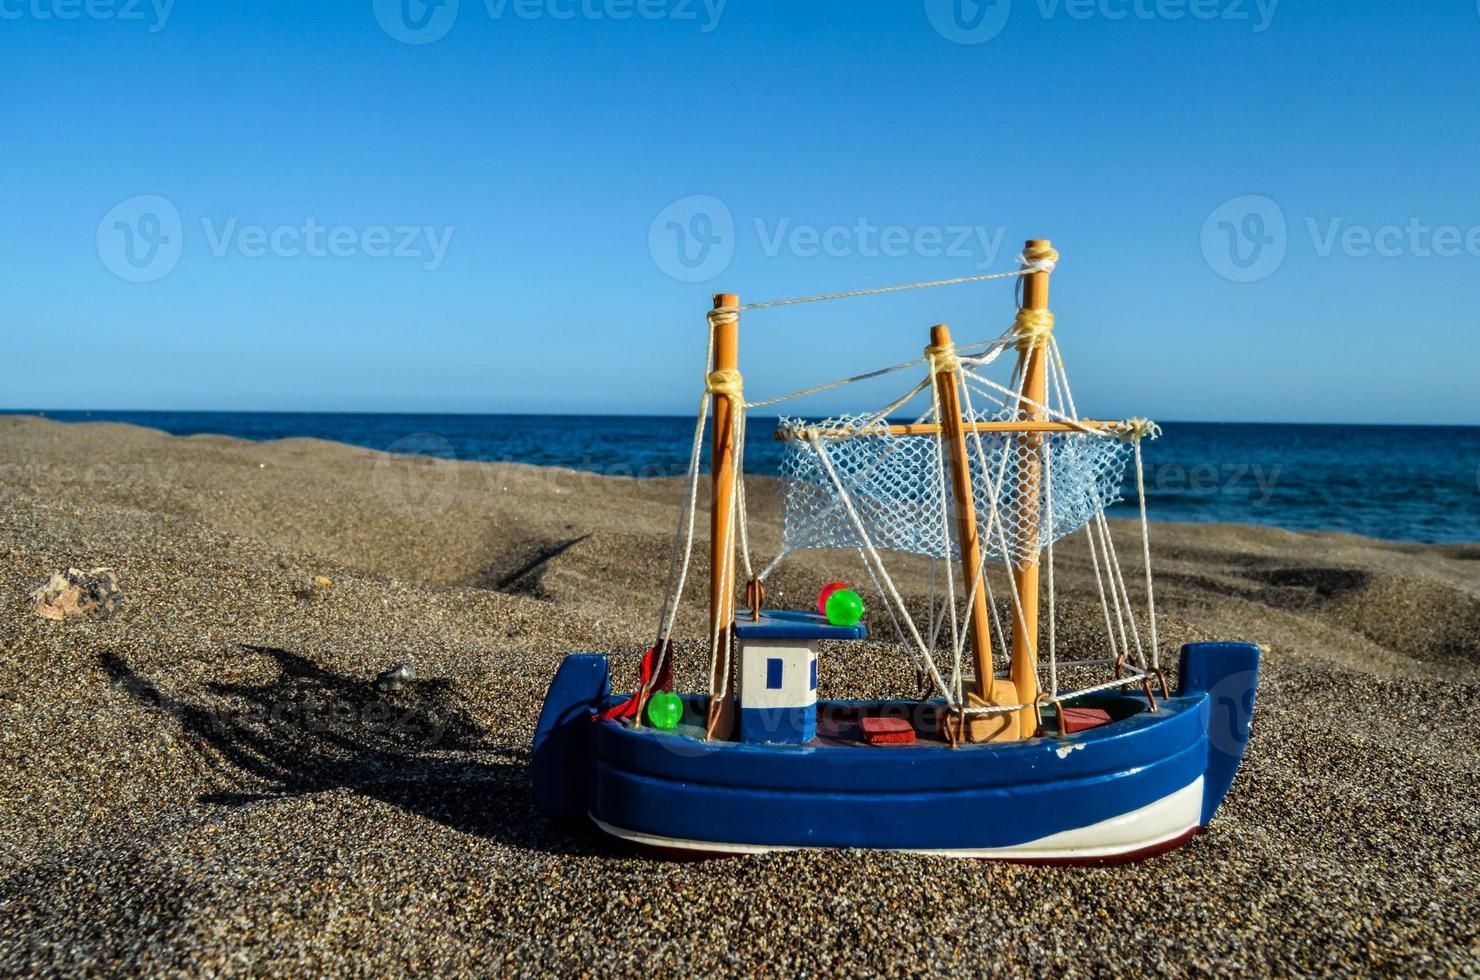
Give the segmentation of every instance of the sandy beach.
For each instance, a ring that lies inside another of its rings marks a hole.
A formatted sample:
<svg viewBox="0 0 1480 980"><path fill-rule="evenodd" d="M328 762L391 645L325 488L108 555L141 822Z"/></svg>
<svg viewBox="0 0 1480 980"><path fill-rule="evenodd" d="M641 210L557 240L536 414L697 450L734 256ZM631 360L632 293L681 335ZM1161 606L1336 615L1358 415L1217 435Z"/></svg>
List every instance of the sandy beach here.
<svg viewBox="0 0 1480 980"><path fill-rule="evenodd" d="M534 811L528 786L529 741L547 682L566 652L610 651L625 684L654 631L681 482L628 480L528 467L401 458L330 442L180 438L129 426L1 417L0 430L0 973L559 973L645 975L957 971L1044 975L1369 971L1441 976L1480 974L1480 545L1415 545L1250 526L1153 524L1164 659L1188 638L1254 640L1267 648L1250 752L1217 821L1182 850L1136 865L1096 869L1038 868L844 851L669 864L612 850L590 834L550 824ZM33 615L27 596L57 570L103 566L118 572L122 606L112 618L51 621ZM910 671L886 644L831 660L821 694L906 694ZM1067 646L1094 647L1093 582L1087 557L1070 544L1059 554ZM822 580L859 575L858 563L814 553L786 566L771 589L774 606L807 606ZM681 639L680 686L700 688L703 600L693 592ZM780 539L776 484L753 480L757 550L769 556ZM396 692L375 689L377 674L409 661L418 679ZM902 578L918 601L926 580L914 571Z"/></svg>

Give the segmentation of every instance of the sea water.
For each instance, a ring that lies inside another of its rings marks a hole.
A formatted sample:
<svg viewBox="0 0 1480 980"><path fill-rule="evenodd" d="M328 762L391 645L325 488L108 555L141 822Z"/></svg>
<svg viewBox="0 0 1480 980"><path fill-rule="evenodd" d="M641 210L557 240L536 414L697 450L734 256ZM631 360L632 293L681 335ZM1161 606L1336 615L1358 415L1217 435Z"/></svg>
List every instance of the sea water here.
<svg viewBox="0 0 1480 980"><path fill-rule="evenodd" d="M1344 531L1378 538L1430 542L1480 542L1480 427L1227 424L1163 422L1163 438L1143 444L1149 516L1156 520L1270 524L1292 530ZM311 436L381 450L471 460L518 462L640 478L682 476L691 446L693 419L680 417L178 412L109 411L32 413L63 421L106 421L132 423L180 435L211 433L256 441ZM752 417L746 449L747 469L754 474L777 474L783 447L771 438L774 420ZM1133 517L1132 503L1117 504L1112 513ZM1133 475L1127 472L1126 496L1134 499Z"/></svg>

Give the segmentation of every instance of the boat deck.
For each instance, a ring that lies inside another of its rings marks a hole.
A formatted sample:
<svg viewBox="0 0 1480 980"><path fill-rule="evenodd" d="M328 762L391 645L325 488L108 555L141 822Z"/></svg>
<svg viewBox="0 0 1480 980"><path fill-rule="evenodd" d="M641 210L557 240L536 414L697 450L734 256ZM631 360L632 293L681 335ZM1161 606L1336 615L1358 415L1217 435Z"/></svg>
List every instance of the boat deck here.
<svg viewBox="0 0 1480 980"><path fill-rule="evenodd" d="M941 706L935 702L912 702L824 701L818 703L816 737L804 745L812 747L851 747L881 751L903 748L951 748L948 740L941 734L938 719ZM864 740L862 720L869 717L907 719L914 731L915 741L896 745L874 745ZM666 734L703 740L704 736L703 697L685 696L685 716L677 727ZM1113 720L1118 721L1145 709L1144 704L1121 697L1086 698L1084 703L1102 707L1112 707ZM1044 708L1050 730L1053 725L1053 708Z"/></svg>

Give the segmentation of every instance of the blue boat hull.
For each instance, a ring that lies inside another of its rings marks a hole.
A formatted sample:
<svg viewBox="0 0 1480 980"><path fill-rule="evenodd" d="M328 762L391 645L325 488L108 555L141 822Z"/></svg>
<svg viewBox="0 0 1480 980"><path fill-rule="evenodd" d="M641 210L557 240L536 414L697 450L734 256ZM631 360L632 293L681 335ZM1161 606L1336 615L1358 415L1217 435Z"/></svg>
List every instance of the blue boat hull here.
<svg viewBox="0 0 1480 980"><path fill-rule="evenodd" d="M591 715L611 701L605 657L575 654L565 660L551 687L537 731L532 768L536 802L551 817L589 817L601 830L637 845L673 851L736 853L798 848L873 848L1012 860L1082 862L1132 859L1177 845L1209 822L1231 784L1249 735L1260 650L1250 644L1194 644L1183 648L1177 692L1152 711L1142 696L1118 695L1096 701L1119 720L1078 734L950 749L935 745L877 747L819 742L803 746L718 742L607 721L592 723ZM912 707L824 701L818 711L837 714Z"/></svg>

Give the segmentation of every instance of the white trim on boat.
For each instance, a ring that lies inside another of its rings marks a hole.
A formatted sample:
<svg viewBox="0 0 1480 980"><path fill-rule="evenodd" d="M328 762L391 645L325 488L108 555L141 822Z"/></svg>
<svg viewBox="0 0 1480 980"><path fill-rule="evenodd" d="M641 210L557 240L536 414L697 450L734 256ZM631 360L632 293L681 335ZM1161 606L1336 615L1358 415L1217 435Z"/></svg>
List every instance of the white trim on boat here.
<svg viewBox="0 0 1480 980"><path fill-rule="evenodd" d="M993 848L941 849L897 849L904 852L932 856L958 858L1064 861L1093 860L1154 849L1183 837L1199 827L1204 794L1203 777L1199 777L1189 785L1144 807L1080 828L1071 829L1020 844ZM657 836L616 827L592 816L592 820L607 834L641 846L687 851L732 854L760 854L780 851L825 849L813 847L715 842Z"/></svg>

